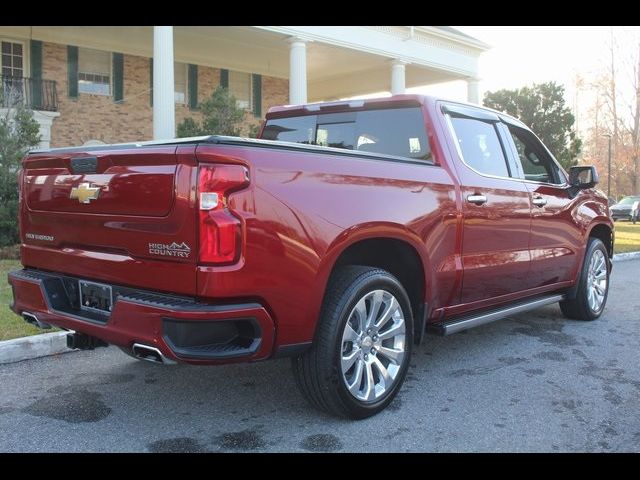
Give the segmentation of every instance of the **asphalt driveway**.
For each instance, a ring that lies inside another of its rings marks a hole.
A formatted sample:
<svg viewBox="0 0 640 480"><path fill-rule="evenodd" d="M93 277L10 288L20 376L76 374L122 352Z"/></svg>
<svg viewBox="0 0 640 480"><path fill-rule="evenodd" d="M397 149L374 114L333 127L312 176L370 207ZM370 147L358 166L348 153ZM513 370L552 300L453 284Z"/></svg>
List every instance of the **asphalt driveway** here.
<svg viewBox="0 0 640 480"><path fill-rule="evenodd" d="M410 371L401 393L389 409L375 417L357 422L336 419L311 409L297 391L286 359L255 364L218 367L160 366L134 360L114 348L67 354L0 366L0 452L83 451L100 452L113 451L190 452L207 451L325 451L388 452L421 451L640 451L640 261L616 262L607 310L601 319L588 323L565 320L555 305L448 337L428 336L425 344L415 350Z"/></svg>

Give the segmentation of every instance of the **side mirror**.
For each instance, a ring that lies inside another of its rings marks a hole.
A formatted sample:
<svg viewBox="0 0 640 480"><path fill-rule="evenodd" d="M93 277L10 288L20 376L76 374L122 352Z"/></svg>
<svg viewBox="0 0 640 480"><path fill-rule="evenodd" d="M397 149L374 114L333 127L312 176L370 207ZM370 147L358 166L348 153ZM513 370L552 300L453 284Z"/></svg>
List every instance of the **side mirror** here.
<svg viewBox="0 0 640 480"><path fill-rule="evenodd" d="M595 166L574 166L570 168L569 179L570 186L579 189L586 189L593 188L599 181L598 173Z"/></svg>

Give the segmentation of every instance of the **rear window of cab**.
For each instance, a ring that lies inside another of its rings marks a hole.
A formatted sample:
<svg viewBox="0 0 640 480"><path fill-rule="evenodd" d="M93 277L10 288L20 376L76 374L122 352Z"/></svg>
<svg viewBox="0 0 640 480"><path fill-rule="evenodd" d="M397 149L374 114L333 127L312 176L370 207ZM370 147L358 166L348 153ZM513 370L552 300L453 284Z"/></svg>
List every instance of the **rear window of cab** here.
<svg viewBox="0 0 640 480"><path fill-rule="evenodd" d="M421 109L417 107L371 110L322 114L270 119L266 122L261 139L274 140L309 145L323 146L404 157L419 160L431 160L431 150L427 139L424 119Z"/></svg>

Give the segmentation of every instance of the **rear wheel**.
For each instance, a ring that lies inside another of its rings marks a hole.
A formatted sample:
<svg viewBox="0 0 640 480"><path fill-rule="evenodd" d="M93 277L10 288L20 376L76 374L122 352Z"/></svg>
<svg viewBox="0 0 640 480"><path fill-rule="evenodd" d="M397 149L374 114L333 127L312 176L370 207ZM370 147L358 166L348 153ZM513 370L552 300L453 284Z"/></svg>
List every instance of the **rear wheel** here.
<svg viewBox="0 0 640 480"><path fill-rule="evenodd" d="M373 415L384 409L393 399L402 385L408 367L411 350L413 327L411 306L407 294L398 280L387 271L369 267L349 266L342 268L332 276L326 294L313 347L302 356L292 360L293 371L301 391L313 406L333 414L359 419Z"/></svg>
<svg viewBox="0 0 640 480"><path fill-rule="evenodd" d="M608 253L602 241L596 238L590 238L581 274L579 280L577 295L574 299L562 301L560 305L563 314L568 318L588 321L597 319L603 312L608 295L610 269L607 257Z"/></svg>

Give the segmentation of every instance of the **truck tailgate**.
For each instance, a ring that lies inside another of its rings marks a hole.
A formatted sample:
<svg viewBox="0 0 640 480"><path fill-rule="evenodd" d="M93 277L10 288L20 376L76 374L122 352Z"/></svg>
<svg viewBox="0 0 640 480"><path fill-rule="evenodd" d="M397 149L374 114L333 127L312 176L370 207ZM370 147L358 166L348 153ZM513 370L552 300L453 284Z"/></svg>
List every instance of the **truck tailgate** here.
<svg viewBox="0 0 640 480"><path fill-rule="evenodd" d="M21 218L22 261L27 266L137 287L193 295L195 291L195 267L197 254L195 192L195 145L156 145L154 146L74 149L31 154L23 160Z"/></svg>

